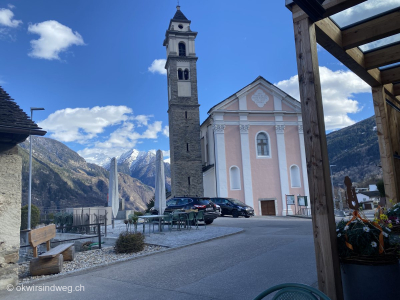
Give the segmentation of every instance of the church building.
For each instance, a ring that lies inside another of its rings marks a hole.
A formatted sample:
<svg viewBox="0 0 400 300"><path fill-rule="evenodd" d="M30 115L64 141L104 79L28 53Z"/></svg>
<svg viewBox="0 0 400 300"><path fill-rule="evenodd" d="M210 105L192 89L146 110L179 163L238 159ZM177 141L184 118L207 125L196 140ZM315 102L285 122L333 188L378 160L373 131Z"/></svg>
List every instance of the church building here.
<svg viewBox="0 0 400 300"><path fill-rule="evenodd" d="M256 80L221 102L217 104L208 111L209 116L201 126L201 147L204 187L204 196L211 197L226 197L235 198L253 207L256 215L282 215L293 214L299 207L286 205L286 195L303 196L309 195L301 109L302 104L260 76Z"/></svg>

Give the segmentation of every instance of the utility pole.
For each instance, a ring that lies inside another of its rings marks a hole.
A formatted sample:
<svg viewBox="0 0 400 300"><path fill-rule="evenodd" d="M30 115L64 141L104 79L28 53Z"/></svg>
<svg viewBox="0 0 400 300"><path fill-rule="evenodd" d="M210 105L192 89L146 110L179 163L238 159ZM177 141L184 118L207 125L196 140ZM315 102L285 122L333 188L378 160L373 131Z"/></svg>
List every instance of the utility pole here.
<svg viewBox="0 0 400 300"><path fill-rule="evenodd" d="M31 229L31 196L32 176L32 135L29 136L30 143L29 162L29 175L28 194L28 215L27 230L30 231ZM31 113L31 119L33 122L33 111L38 110L44 110L44 108L31 107L30 109Z"/></svg>

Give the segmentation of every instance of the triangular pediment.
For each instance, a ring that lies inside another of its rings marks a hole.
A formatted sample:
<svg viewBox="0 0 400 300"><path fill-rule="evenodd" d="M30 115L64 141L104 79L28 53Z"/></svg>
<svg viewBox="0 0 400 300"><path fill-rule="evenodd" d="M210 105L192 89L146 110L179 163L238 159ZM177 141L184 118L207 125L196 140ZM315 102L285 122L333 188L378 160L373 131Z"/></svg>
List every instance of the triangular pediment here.
<svg viewBox="0 0 400 300"><path fill-rule="evenodd" d="M263 108L266 103L274 103L274 97L280 97L282 104L282 111L295 112L301 113L301 107L300 102L295 99L268 81L263 78L264 77L259 76L254 81L237 92L219 103L213 107L208 111L208 115L216 111L235 111L239 110L239 98L245 95L252 94L251 98L252 98L257 107ZM272 111L274 110L273 106L270 106ZM267 104L266 108L269 106ZM248 108L247 110L252 110Z"/></svg>

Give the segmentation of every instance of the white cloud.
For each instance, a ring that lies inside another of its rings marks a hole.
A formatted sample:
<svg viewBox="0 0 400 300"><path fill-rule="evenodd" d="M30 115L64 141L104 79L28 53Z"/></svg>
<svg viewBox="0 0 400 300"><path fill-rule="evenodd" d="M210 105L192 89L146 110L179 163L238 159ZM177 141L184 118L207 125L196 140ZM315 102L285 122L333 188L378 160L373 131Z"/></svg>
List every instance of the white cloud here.
<svg viewBox="0 0 400 300"><path fill-rule="evenodd" d="M42 128L50 133L50 137L63 142L68 142L87 143L90 139L94 138L99 134L103 132L106 127L118 124L124 121L127 121L129 117L128 115L132 113L132 109L125 106L109 106L101 107L97 106L92 108L68 108L57 111L49 115L47 119L39 123Z"/></svg>
<svg viewBox="0 0 400 300"><path fill-rule="evenodd" d="M14 9L15 7L15 5L10 4L6 5L11 9Z"/></svg>
<svg viewBox="0 0 400 300"><path fill-rule="evenodd" d="M333 71L325 67L319 67L324 109L324 114L326 130L330 130L342 128L356 123L347 115L351 113L356 113L361 110L357 101L353 99L354 94L371 92L370 86L368 85L357 76L350 71L345 71L341 70L337 71ZM300 100L299 93L299 89L298 76L296 75L287 80L280 81L276 85L296 99Z"/></svg>
<svg viewBox="0 0 400 300"><path fill-rule="evenodd" d="M147 126L148 124L149 119L154 116L152 115L138 115L133 118L134 121L135 119L138 123L138 127Z"/></svg>
<svg viewBox="0 0 400 300"><path fill-rule="evenodd" d="M157 139L157 137L158 133L162 131L162 123L161 121L157 121L152 124L149 124L147 130L142 134L142 138L153 139Z"/></svg>
<svg viewBox="0 0 400 300"><path fill-rule="evenodd" d="M134 116L131 108L124 106L112 106L98 107L90 108L68 108L54 112L46 119L38 123L40 127L48 131L49 136L62 142L74 142L84 145L85 148L77 152L89 162L100 163L107 161L107 158L117 156L133 148L144 140L147 139L157 140L158 136L162 131L162 121L149 122L153 115L142 115ZM140 132L136 132L137 128L142 128Z"/></svg>
<svg viewBox="0 0 400 300"><path fill-rule="evenodd" d="M32 51L27 54L34 58L39 58L51 60L60 59L59 54L65 51L73 45L85 45L82 36L78 32L74 32L68 27L59 23L58 21L50 20L28 26L28 32L40 35L40 38L37 40L31 40Z"/></svg>
<svg viewBox="0 0 400 300"><path fill-rule="evenodd" d="M165 158L168 158L169 160L170 154L170 150L164 151L166 150L162 150L163 154L164 159Z"/></svg>
<svg viewBox="0 0 400 300"><path fill-rule="evenodd" d="M163 134L167 137L169 137L169 126L165 126L163 130Z"/></svg>
<svg viewBox="0 0 400 300"><path fill-rule="evenodd" d="M0 25L8 27L15 28L19 26L23 22L20 20L16 20L12 18L14 18L14 14L10 9L0 8Z"/></svg>
<svg viewBox="0 0 400 300"><path fill-rule="evenodd" d="M152 63L148 70L149 71L153 73L158 73L164 75L168 74L165 68L166 59L155 59Z"/></svg>

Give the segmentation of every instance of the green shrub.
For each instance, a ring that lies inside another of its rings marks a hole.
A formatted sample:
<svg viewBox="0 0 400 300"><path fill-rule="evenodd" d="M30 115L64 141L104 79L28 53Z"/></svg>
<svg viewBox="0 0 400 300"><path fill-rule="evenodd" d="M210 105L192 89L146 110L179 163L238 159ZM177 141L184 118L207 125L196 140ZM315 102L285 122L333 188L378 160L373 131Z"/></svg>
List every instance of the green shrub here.
<svg viewBox="0 0 400 300"><path fill-rule="evenodd" d="M121 233L118 238L115 245L114 249L116 253L131 253L138 252L143 250L145 245L144 242L144 235L140 233L131 233L125 232L127 233Z"/></svg>
<svg viewBox="0 0 400 300"><path fill-rule="evenodd" d="M155 196L154 196L150 199L149 203L146 204L147 208L146 208L145 212L148 213L150 212L151 208L153 208L155 204Z"/></svg>
<svg viewBox="0 0 400 300"><path fill-rule="evenodd" d="M35 228L38 225L40 221L40 211L38 207L34 205L31 205L31 229ZM27 229L28 215L28 205L26 205L21 208L21 230L23 230Z"/></svg>

